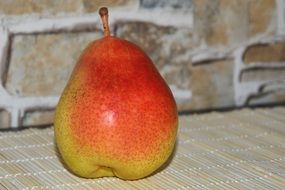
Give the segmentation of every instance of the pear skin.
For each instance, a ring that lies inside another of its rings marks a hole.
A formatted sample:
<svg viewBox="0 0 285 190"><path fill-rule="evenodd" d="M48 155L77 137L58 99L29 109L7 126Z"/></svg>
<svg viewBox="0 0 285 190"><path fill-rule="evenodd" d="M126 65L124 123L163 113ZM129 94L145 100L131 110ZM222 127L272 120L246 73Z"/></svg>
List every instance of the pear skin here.
<svg viewBox="0 0 285 190"><path fill-rule="evenodd" d="M131 180L143 178L151 174L164 164L172 153L175 144L178 124L177 107L173 96L169 88L157 70L149 57L136 45L125 40L110 36L108 28L104 26L104 37L91 43L82 53L62 94L56 109L54 125L56 144L63 160L68 168L77 175L86 178L95 178L109 176L116 176L122 179ZM102 14L103 24L106 14Z"/></svg>

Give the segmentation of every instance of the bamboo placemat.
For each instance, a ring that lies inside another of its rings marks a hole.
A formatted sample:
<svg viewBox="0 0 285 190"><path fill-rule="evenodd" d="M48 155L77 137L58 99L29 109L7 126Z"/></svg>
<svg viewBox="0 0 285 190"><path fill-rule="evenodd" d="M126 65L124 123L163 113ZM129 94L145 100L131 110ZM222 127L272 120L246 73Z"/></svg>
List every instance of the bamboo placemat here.
<svg viewBox="0 0 285 190"><path fill-rule="evenodd" d="M180 116L178 139L174 157L169 165L163 170L147 178L136 181L126 181L116 178L84 179L77 177L67 171L60 162L55 148L53 128L39 129L28 129L16 132L0 132L0 189L21 189L25 190L32 189L151 189L248 189L285 189L285 107L278 107L269 109L246 109L222 113L215 112L206 114L184 116Z"/></svg>

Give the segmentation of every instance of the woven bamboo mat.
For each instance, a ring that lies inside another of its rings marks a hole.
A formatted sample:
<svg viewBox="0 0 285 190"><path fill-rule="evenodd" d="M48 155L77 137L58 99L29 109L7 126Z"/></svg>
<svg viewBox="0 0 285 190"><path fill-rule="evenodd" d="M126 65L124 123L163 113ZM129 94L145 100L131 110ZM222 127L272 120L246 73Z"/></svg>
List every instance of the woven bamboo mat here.
<svg viewBox="0 0 285 190"><path fill-rule="evenodd" d="M180 121L178 139L174 157L169 165L163 170L145 179L134 181L126 181L111 177L96 179L83 179L70 174L63 166L58 158L54 143L54 135L52 127L44 129L28 129L16 132L0 132L0 189L90 189L187 189L285 189L285 107L279 107L268 109L246 109L222 113L215 112L206 114L181 116Z"/></svg>

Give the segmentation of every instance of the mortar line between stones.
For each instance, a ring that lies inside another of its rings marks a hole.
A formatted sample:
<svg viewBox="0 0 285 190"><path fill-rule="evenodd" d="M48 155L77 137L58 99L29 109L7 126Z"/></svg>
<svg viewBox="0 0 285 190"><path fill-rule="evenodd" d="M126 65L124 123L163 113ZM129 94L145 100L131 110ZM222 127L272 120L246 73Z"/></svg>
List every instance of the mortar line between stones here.
<svg viewBox="0 0 285 190"><path fill-rule="evenodd" d="M96 27L100 27L99 19L97 13L95 14L90 14L82 16L51 18L34 18L30 20L26 21L19 21L18 23L7 25L12 34L24 34L54 32L60 31L67 32L82 29L90 28L91 24ZM116 22L121 21L137 21L153 23L157 25L163 26L167 26L180 27L192 29L193 21L191 14L176 13L170 14L162 12L146 11L142 10L137 12L126 12L114 11L110 16L109 23L113 26ZM189 19L185 19L188 15Z"/></svg>

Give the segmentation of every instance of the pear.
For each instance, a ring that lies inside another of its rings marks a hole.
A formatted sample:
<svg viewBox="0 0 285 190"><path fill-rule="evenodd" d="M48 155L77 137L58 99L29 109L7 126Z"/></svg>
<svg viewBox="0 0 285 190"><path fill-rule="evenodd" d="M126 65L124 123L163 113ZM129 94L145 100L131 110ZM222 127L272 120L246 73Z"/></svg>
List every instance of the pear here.
<svg viewBox="0 0 285 190"><path fill-rule="evenodd" d="M95 178L109 176L115 176L127 180L133 180L143 178L152 174L168 160L173 151L175 144L178 124L177 107L173 96L169 88L150 59L142 49L130 42L110 35L108 23L108 9L104 7L99 10L104 28L104 37L91 43L84 51L80 57L61 96L56 109L54 124L55 140L60 154L64 163L72 173L85 178Z"/></svg>

